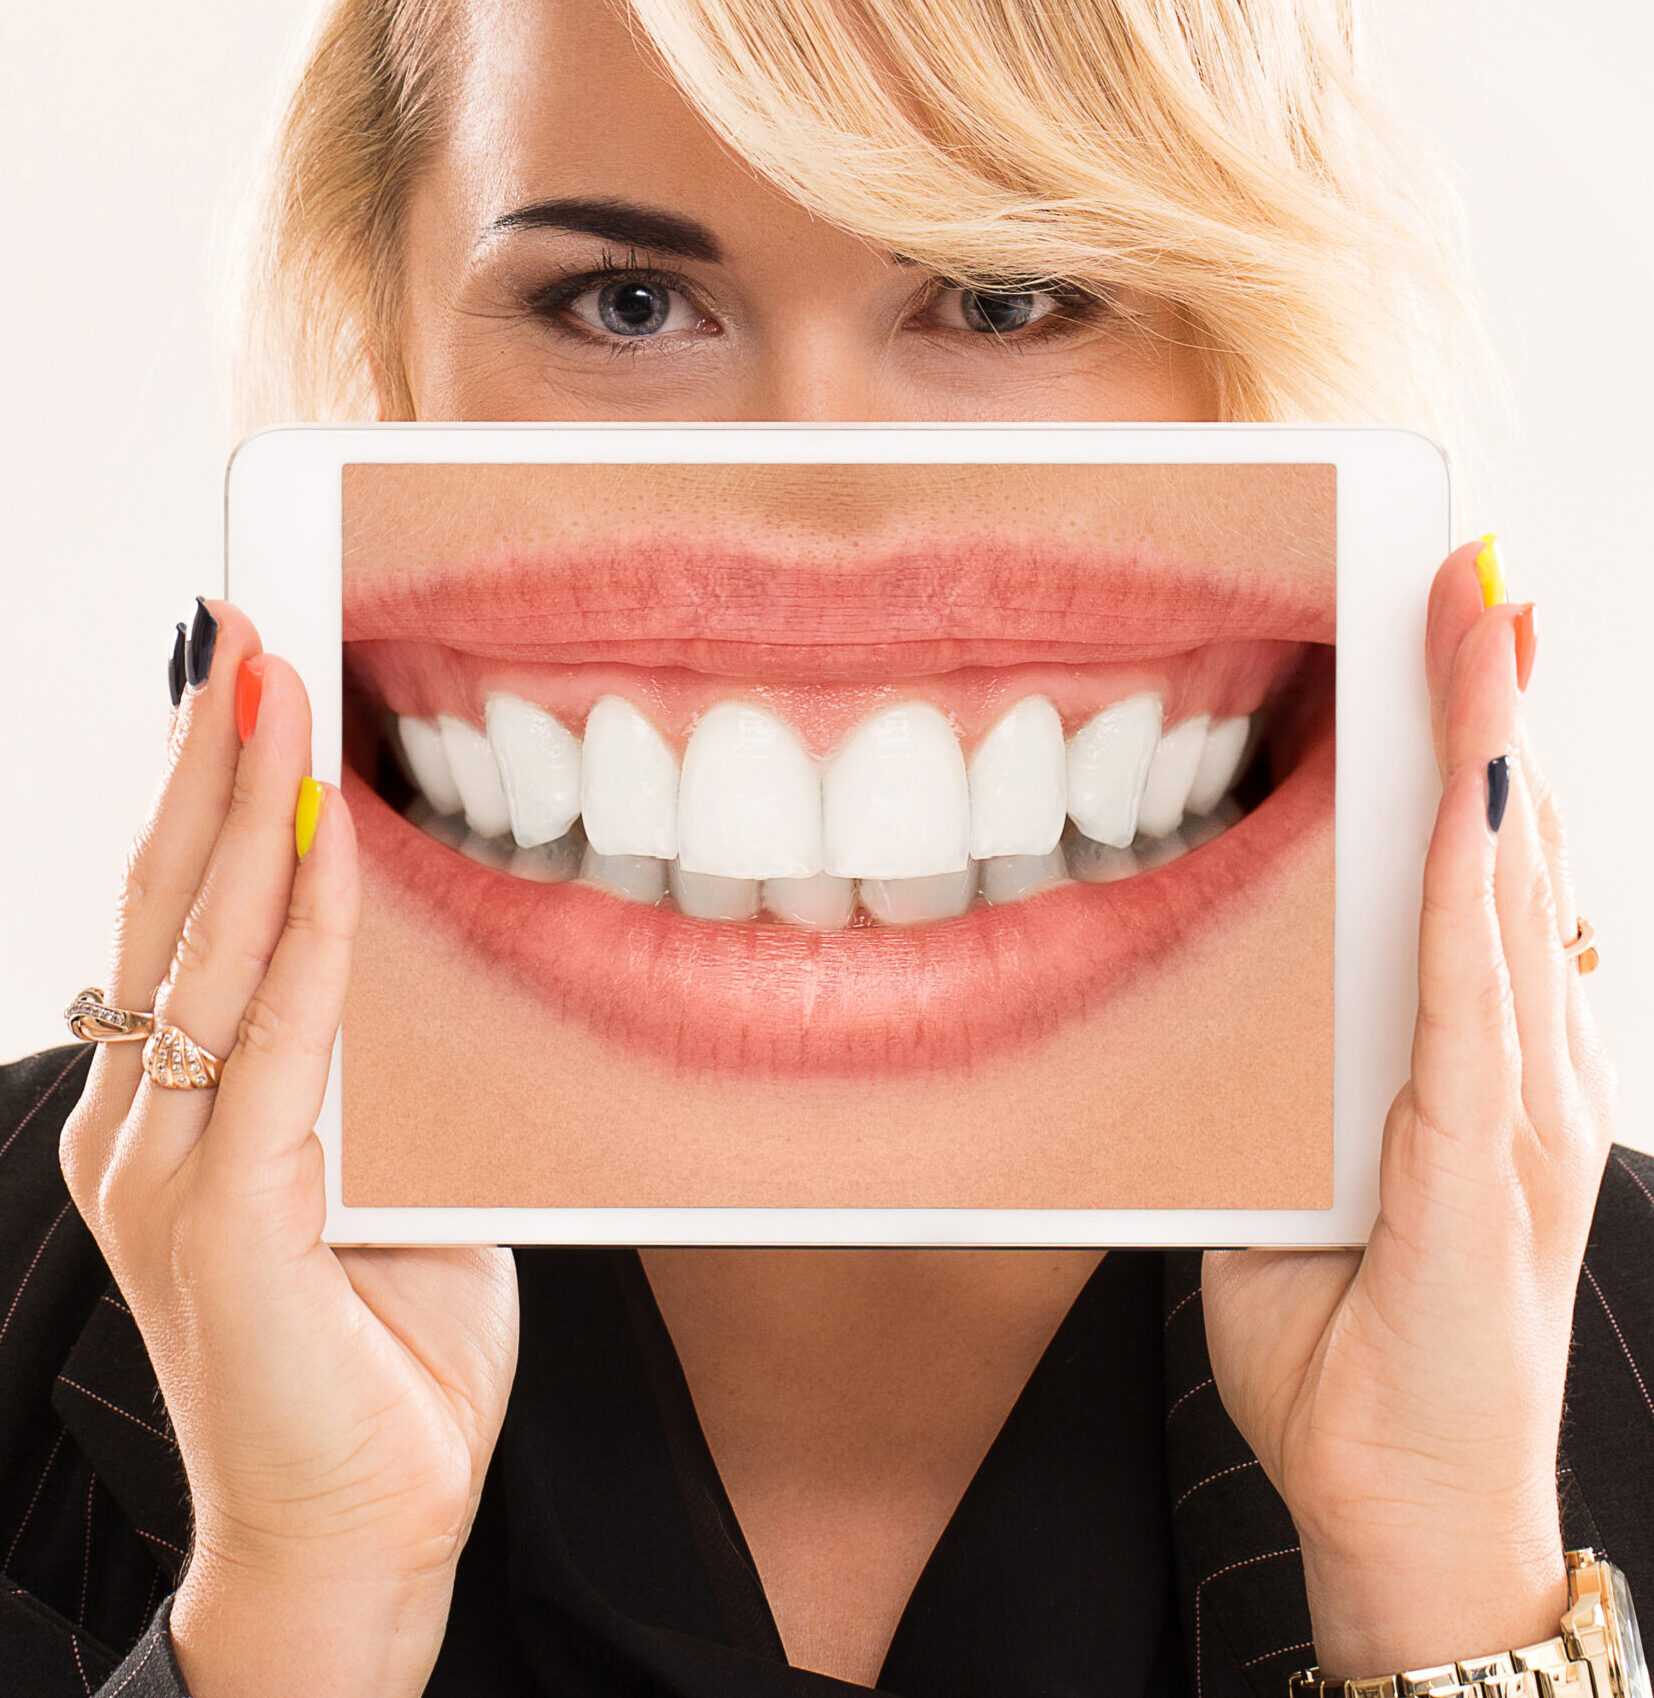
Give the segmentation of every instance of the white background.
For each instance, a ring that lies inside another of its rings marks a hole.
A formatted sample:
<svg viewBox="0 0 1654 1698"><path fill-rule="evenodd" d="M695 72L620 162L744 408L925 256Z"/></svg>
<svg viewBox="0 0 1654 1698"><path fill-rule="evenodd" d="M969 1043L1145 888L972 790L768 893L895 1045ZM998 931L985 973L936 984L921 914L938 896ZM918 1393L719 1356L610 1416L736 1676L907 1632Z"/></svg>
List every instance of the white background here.
<svg viewBox="0 0 1654 1698"><path fill-rule="evenodd" d="M119 862L156 779L167 714L164 674L172 626L220 573L222 467L230 443L215 348L216 253L281 66L308 9L303 0L166 0L146 7L100 0L0 7L0 596L0 1044L1 1059L66 1039L57 1011L102 969ZM1581 905L1597 925L1605 959L1591 992L1623 1073L1621 1140L1654 1150L1654 780L1643 726L1654 650L1654 568L1649 546L1654 379L1654 125L1654 9L1623 1L1562 9L1547 0L1371 0L1370 17L1407 115L1444 153L1461 188L1495 345L1509 372L1519 420L1491 511L1461 514L1465 534L1494 527L1504 540L1512 597L1539 602L1540 650L1529 704L1536 737L1568 810Z"/></svg>

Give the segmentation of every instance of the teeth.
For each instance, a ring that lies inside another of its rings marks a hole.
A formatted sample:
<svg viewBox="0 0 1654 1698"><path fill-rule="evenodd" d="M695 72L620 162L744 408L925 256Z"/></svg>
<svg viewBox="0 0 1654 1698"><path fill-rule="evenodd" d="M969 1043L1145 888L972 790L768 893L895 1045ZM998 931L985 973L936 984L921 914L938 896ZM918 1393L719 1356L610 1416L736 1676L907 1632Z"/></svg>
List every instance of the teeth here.
<svg viewBox="0 0 1654 1698"><path fill-rule="evenodd" d="M1134 851L1140 871L1151 871L1179 858L1187 852L1191 846L1181 830L1175 830L1169 833L1148 839Z"/></svg>
<svg viewBox="0 0 1654 1698"><path fill-rule="evenodd" d="M512 855L506 869L515 876L546 883L565 882L579 875L583 854L582 835L571 831L552 842L534 847L519 847Z"/></svg>
<svg viewBox="0 0 1654 1698"><path fill-rule="evenodd" d="M823 779L825 870L837 876L885 880L902 880L965 871L969 859L970 803L966 769L955 734L942 712L923 702L905 702L886 709L860 724L828 766Z"/></svg>
<svg viewBox="0 0 1654 1698"><path fill-rule="evenodd" d="M731 921L752 919L758 914L760 903L760 883L756 879L727 877L684 870L678 861L668 865L669 888L680 910L688 916L702 919Z"/></svg>
<svg viewBox="0 0 1654 1698"><path fill-rule="evenodd" d="M907 878L865 879L860 882L860 898L863 905L874 918L887 925L915 925L957 916L966 912L974 898L977 876L977 863L969 862L959 871Z"/></svg>
<svg viewBox="0 0 1654 1698"><path fill-rule="evenodd" d="M788 726L774 715L747 703L730 701L713 706L698 722L686 746L678 795L678 860L686 873L746 881L768 878L807 878L822 869L822 792L816 764Z"/></svg>
<svg viewBox="0 0 1654 1698"><path fill-rule="evenodd" d="M1251 726L1250 716L1240 715L1211 723L1185 804L1186 810L1192 814L1201 815L1209 813L1225 795L1236 778L1249 741Z"/></svg>
<svg viewBox="0 0 1654 1698"><path fill-rule="evenodd" d="M856 880L821 873L809 878L768 879L763 883L763 906L774 919L813 929L836 929L849 924L856 905Z"/></svg>
<svg viewBox="0 0 1654 1698"><path fill-rule="evenodd" d="M507 694L490 695L485 712L488 741L494 756L509 814L512 834L520 847L529 848L561 838L581 813L581 742L555 718L537 705Z"/></svg>
<svg viewBox="0 0 1654 1698"><path fill-rule="evenodd" d="M1131 849L1099 843L1072 828L1065 833L1064 848L1069 876L1077 881L1089 883L1105 883L1131 877L1141 870L1136 856Z"/></svg>
<svg viewBox="0 0 1654 1698"><path fill-rule="evenodd" d="M1139 806L1160 731L1163 710L1159 696L1145 693L1117 702L1093 717L1070 739L1067 749L1067 812L1083 833L1098 843L1124 848L1130 844L1138 828Z"/></svg>
<svg viewBox="0 0 1654 1698"><path fill-rule="evenodd" d="M1064 854L1060 847L1044 855L1015 855L995 857L980 862L980 889L985 900L992 905L1015 902L1067 881L1068 875Z"/></svg>
<svg viewBox="0 0 1654 1698"><path fill-rule="evenodd" d="M1047 855L1060 839L1066 815L1066 757L1061 719L1051 700L1036 695L1020 701L995 724L974 753L968 768L971 811L970 853L976 858Z"/></svg>
<svg viewBox="0 0 1654 1698"><path fill-rule="evenodd" d="M487 739L479 729L454 716L444 715L438 717L442 746L470 828L480 836L493 837L505 834L510 829L510 814L497 765Z"/></svg>
<svg viewBox="0 0 1654 1698"><path fill-rule="evenodd" d="M1205 746L1209 716L1202 714L1183 721L1160 738L1151 761L1138 814L1138 832L1150 837L1161 837L1177 829Z"/></svg>
<svg viewBox="0 0 1654 1698"><path fill-rule="evenodd" d="M397 721L399 741L414 783L431 806L440 814L460 813L462 801L444 750L440 731L434 722L402 715Z"/></svg>
<svg viewBox="0 0 1654 1698"><path fill-rule="evenodd" d="M646 857L667 861L677 856L677 764L661 733L628 701L613 695L598 699L587 720L582 758L581 805L585 836L600 857Z"/></svg>
<svg viewBox="0 0 1654 1698"><path fill-rule="evenodd" d="M659 903L666 891L666 862L659 858L635 855L600 855L588 843L580 868L580 878L625 899L650 905Z"/></svg>
<svg viewBox="0 0 1654 1698"><path fill-rule="evenodd" d="M457 716L396 718L393 735L419 794L407 809L410 823L475 861L537 883L584 879L628 900L655 905L669 888L685 916L743 922L759 915L813 930L853 925L858 904L883 925L917 925L963 914L979 892L990 906L1018 902L1068 880L1102 884L1153 870L1205 844L1243 816L1230 789L1252 744L1253 717L1196 715L1163 732L1161 698L1145 692L1100 711L1064 745L1058 711L1044 695L1022 698L984 735L967 768L948 718L928 703L907 701L885 708L857 727L822 773L786 722L750 702L718 702L695 724L680 772L671 748L648 718L618 695L602 697L590 710L584 743L544 708L500 692L486 703L487 735Z"/></svg>

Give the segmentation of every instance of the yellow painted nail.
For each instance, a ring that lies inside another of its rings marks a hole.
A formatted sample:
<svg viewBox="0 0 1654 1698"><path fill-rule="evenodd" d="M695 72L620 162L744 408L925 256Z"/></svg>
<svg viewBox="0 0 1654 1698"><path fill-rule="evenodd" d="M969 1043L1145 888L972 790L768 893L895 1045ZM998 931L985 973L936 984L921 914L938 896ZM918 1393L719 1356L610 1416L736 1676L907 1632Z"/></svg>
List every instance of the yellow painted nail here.
<svg viewBox="0 0 1654 1698"><path fill-rule="evenodd" d="M323 787L312 777L307 776L301 782L294 823L295 844L298 856L302 861L313 845L321 813L324 796Z"/></svg>
<svg viewBox="0 0 1654 1698"><path fill-rule="evenodd" d="M1496 539L1493 533L1487 533L1482 540L1483 546L1476 557L1475 566L1485 609L1505 602L1507 598L1506 586Z"/></svg>

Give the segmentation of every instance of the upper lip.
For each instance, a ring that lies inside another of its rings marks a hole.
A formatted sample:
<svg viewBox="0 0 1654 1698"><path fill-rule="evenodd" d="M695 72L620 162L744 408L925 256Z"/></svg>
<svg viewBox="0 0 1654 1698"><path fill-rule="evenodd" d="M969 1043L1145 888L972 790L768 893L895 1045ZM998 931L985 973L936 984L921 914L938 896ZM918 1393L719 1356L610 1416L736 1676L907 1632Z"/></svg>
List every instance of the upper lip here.
<svg viewBox="0 0 1654 1698"><path fill-rule="evenodd" d="M488 660L554 664L617 660L640 666L676 666L724 676L783 676L805 682L922 676L966 666L1005 666L1031 661L1097 664L1146 660L1217 642L1260 637L1330 644L1335 639L1332 583L1225 570L1144 550L1129 554L1066 546L977 541L937 542L846 562L763 553L746 546L651 542L544 549L437 569L346 574L343 603L344 639L433 639Z"/></svg>

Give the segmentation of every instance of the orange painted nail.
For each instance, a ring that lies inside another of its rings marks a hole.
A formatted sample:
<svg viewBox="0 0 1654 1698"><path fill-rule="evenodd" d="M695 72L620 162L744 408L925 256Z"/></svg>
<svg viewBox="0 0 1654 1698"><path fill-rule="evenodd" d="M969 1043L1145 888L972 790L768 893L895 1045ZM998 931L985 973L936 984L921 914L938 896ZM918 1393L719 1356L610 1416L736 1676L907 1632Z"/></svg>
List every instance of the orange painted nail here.
<svg viewBox="0 0 1654 1698"><path fill-rule="evenodd" d="M1530 602L1519 606L1514 623L1514 632L1516 663L1516 673L1519 690L1526 691L1531 674L1536 650L1536 633L1534 604Z"/></svg>
<svg viewBox="0 0 1654 1698"><path fill-rule="evenodd" d="M238 674L235 696L236 721L240 740L245 744L255 732L261 702L265 665L265 656L250 656L242 662Z"/></svg>

